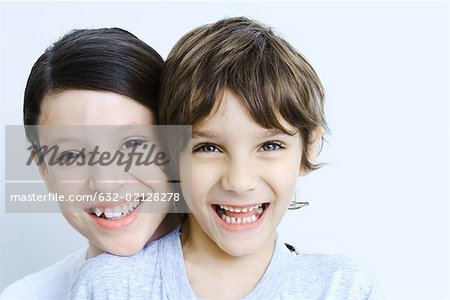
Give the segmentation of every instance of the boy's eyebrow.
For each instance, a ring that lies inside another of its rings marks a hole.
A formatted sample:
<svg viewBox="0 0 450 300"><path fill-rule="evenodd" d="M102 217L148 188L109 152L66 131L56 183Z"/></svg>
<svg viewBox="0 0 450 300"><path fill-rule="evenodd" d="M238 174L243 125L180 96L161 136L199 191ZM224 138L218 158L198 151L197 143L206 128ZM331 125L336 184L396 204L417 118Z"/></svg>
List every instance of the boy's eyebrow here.
<svg viewBox="0 0 450 300"><path fill-rule="evenodd" d="M282 135L288 135L287 133L279 129L265 129L267 130L262 130L256 134L256 137L259 138L271 138L275 136Z"/></svg>
<svg viewBox="0 0 450 300"><path fill-rule="evenodd" d="M211 139L216 137L217 135L216 136L215 132L207 130L203 130L205 131L193 131L192 134L192 138L202 138Z"/></svg>
<svg viewBox="0 0 450 300"><path fill-rule="evenodd" d="M255 133L255 137L258 138L271 138L275 136L284 135L290 135L286 133L279 129L265 129ZM192 138L199 138L212 139L217 137L218 135L215 131L205 130L203 131L193 131L192 134Z"/></svg>

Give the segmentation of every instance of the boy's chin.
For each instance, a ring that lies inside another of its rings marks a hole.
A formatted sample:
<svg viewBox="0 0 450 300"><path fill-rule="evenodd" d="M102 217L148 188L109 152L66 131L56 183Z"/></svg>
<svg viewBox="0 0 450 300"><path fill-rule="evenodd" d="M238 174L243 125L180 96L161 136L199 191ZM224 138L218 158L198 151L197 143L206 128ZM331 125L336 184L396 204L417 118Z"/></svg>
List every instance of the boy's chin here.
<svg viewBox="0 0 450 300"><path fill-rule="evenodd" d="M255 240L251 239L244 242L242 241L232 241L234 240L223 241L218 245L221 250L229 255L237 258L242 257L248 256L259 252L265 248L265 243L261 240Z"/></svg>

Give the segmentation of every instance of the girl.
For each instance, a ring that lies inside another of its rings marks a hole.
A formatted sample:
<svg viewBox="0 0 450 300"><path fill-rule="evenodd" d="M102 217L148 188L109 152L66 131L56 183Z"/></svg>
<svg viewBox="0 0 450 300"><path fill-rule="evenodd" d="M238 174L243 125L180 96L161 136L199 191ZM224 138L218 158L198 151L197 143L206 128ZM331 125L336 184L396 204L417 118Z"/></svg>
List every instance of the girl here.
<svg viewBox="0 0 450 300"><path fill-rule="evenodd" d="M25 92L23 111L28 138L36 150L56 139L61 141L56 144L60 149L57 159L78 161L85 157L80 149L85 146L87 151L97 145L125 154L153 140L147 126L156 123L159 114L158 101L160 73L163 61L159 54L149 46L127 31L115 27L89 30L74 30L48 48L35 63L30 73ZM166 176L159 166L133 166L127 171L117 165L80 167L74 165L69 166L49 165L47 159L38 166L49 190L67 197L75 195L113 195L114 201L94 202L60 202L60 208L65 218L74 228L88 239L89 245L46 269L27 276L7 287L0 299L65 299L80 267L87 258L93 257L104 251L118 255L131 255L142 249L149 240L156 239L173 229L176 225L173 216L165 217L171 206L170 202L161 203L157 208L140 198L129 201L135 194L144 195L171 191ZM38 126L39 136L33 131ZM91 125L115 125L111 126L95 126Z"/></svg>

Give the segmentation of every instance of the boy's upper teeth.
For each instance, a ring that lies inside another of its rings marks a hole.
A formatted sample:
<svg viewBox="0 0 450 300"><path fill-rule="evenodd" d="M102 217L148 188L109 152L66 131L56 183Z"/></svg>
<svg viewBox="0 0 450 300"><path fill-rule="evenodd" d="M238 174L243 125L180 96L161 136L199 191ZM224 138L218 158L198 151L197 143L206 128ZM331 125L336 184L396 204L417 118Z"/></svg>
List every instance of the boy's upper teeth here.
<svg viewBox="0 0 450 300"><path fill-rule="evenodd" d="M220 208L227 211L239 213L242 212L244 213L253 211L255 209L262 208L262 203L259 204L246 207L239 207L241 208L224 205L220 205Z"/></svg>

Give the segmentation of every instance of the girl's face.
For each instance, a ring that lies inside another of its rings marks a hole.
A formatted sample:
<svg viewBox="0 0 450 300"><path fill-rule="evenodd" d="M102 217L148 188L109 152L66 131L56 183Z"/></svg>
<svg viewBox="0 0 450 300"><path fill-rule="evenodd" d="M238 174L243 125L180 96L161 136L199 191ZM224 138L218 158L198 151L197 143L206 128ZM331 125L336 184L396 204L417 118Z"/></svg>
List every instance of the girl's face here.
<svg viewBox="0 0 450 300"><path fill-rule="evenodd" d="M182 187L184 195L191 195L186 200L192 214L189 218L190 238L213 242L223 251L233 256L242 256L254 253L274 242L276 235L276 229L293 197L296 181L299 174L301 158L301 144L299 134L289 135L277 130L270 130L262 127L255 122L239 98L227 89L210 116L193 129L192 139L182 154L180 162L181 178L190 178L191 166L189 160L192 156L192 182L183 181ZM283 126L291 132L296 132L294 128L284 121Z"/></svg>
<svg viewBox="0 0 450 300"><path fill-rule="evenodd" d="M124 165L120 165L116 162L101 165L97 163L91 164L87 163L96 146L99 153L109 152L112 157L116 152L123 153L125 158L134 149L142 148L144 144L156 144L154 131L147 125L155 124L154 115L149 109L131 98L109 92L78 90L67 90L60 93L47 95L42 104L39 125L53 125L39 127L39 137L41 145L59 146L57 159L73 159L80 163L84 155L85 162L80 166L75 163L69 166L42 164L40 170L50 191L63 195L67 198L83 195L86 200L60 202L60 207L64 216L72 226L89 240L92 254L104 251L119 255L130 255L139 251L150 238L161 223L170 207L169 201L158 203L146 201L149 194L169 192L166 175L160 167L132 164L127 171ZM97 154L93 161L98 161L101 154ZM88 201L89 197L96 197L94 201ZM93 126L95 125L114 125L112 126Z"/></svg>

